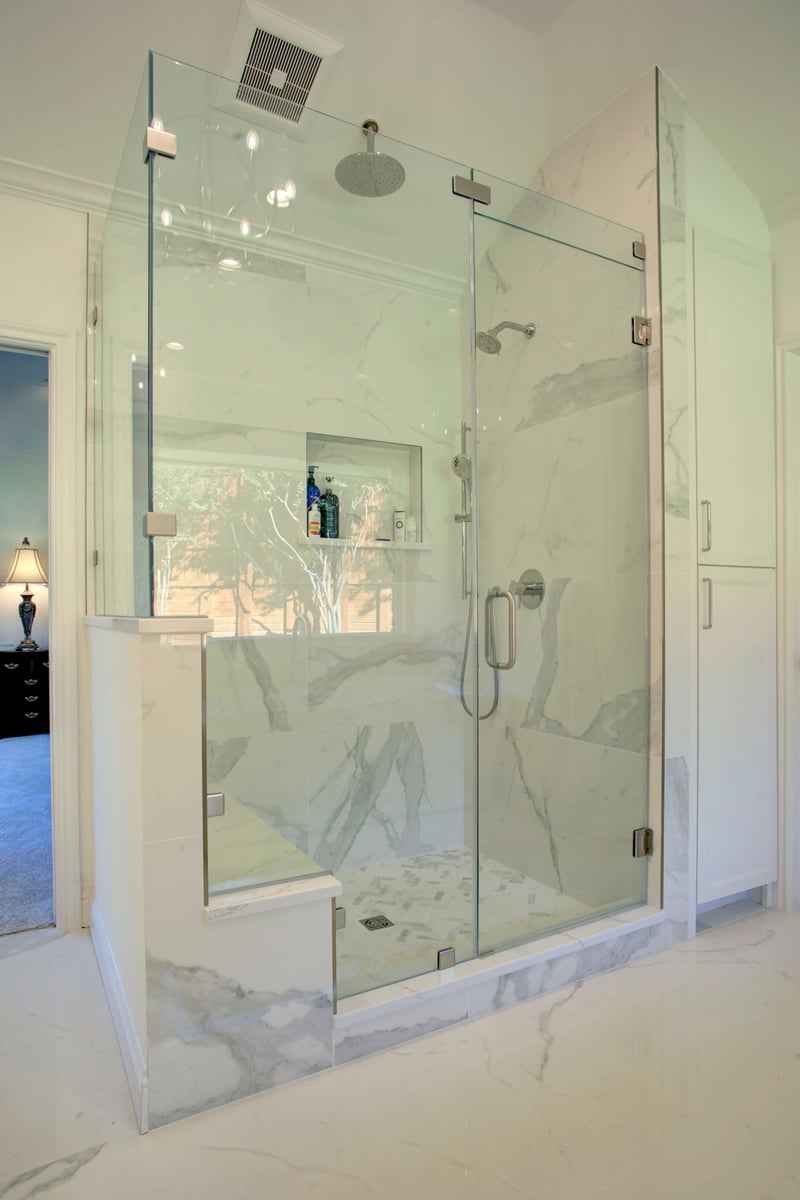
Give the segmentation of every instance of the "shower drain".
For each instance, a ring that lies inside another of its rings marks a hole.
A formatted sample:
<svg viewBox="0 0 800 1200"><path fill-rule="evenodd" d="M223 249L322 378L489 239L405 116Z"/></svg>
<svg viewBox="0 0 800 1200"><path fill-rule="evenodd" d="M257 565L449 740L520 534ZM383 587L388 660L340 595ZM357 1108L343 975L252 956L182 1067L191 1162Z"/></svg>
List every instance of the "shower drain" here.
<svg viewBox="0 0 800 1200"><path fill-rule="evenodd" d="M394 926L393 922L383 915L377 915L372 917L360 920L360 922L367 930L372 931L388 928Z"/></svg>

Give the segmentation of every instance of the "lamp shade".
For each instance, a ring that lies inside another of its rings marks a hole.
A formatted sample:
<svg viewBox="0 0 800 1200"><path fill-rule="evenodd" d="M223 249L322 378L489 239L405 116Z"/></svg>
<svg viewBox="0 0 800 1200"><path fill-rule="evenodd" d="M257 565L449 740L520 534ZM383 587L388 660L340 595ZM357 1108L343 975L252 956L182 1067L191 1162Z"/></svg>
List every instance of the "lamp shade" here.
<svg viewBox="0 0 800 1200"><path fill-rule="evenodd" d="M33 583L44 584L48 582L46 573L39 558L38 550L30 545L28 539L24 538L21 547L16 549L10 570L5 580L5 584L18 583Z"/></svg>

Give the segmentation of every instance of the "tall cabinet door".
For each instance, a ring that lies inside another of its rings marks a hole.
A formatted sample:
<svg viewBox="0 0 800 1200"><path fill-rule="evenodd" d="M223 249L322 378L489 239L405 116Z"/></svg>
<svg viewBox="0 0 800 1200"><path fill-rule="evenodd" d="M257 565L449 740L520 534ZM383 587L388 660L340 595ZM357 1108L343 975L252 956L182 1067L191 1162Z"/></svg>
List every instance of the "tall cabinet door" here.
<svg viewBox="0 0 800 1200"><path fill-rule="evenodd" d="M775 566L775 497L774 394L772 348L771 264L767 255L716 234L697 228L694 233L695 341L697 416L699 559L702 564L758 566Z"/></svg>
<svg viewBox="0 0 800 1200"><path fill-rule="evenodd" d="M698 755L698 904L712 901L776 881L778 867L776 723L775 571L768 569L710 567L700 571L700 598Z"/></svg>

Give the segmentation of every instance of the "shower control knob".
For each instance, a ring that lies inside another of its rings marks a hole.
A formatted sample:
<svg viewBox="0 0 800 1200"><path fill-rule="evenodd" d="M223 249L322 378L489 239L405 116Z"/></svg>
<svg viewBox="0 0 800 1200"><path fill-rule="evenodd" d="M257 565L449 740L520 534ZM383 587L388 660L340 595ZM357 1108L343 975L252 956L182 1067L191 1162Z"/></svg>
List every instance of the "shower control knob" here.
<svg viewBox="0 0 800 1200"><path fill-rule="evenodd" d="M531 609L537 609L541 604L545 594L545 581L541 573L535 569L528 569L521 574L519 581L512 580L508 589L511 594L517 597L519 605Z"/></svg>

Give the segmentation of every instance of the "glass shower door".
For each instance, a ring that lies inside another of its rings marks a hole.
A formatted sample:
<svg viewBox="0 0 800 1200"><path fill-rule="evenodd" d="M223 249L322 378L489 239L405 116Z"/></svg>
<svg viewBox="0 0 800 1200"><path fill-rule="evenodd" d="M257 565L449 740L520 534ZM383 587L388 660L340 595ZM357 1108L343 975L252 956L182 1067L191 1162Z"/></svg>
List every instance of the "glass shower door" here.
<svg viewBox="0 0 800 1200"><path fill-rule="evenodd" d="M486 713L497 681L500 703L479 731L479 953L645 901L648 859L632 857L632 830L648 823L654 713L651 650L661 644L652 627L651 565L649 429L646 349L632 341L632 317L644 312L644 275L631 245L640 235L517 187L481 176L492 188L492 205L476 213L476 544L480 688Z"/></svg>

